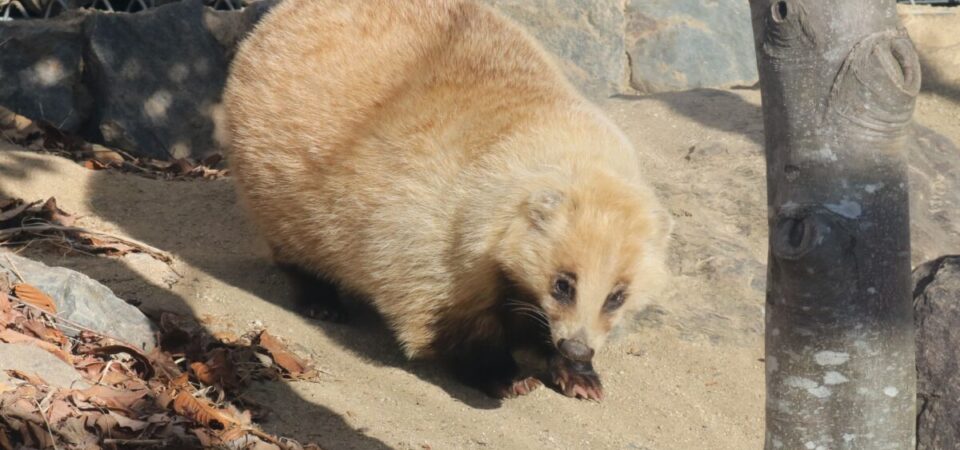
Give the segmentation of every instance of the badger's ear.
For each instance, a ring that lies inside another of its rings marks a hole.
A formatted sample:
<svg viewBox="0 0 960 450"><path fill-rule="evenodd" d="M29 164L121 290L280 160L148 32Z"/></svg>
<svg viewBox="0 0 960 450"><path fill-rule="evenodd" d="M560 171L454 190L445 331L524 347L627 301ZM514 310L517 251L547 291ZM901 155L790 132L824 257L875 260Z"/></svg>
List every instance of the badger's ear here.
<svg viewBox="0 0 960 450"><path fill-rule="evenodd" d="M549 223L565 199L564 193L554 189L545 189L539 191L533 192L528 199L527 204L527 211L529 219L534 227L541 230Z"/></svg>

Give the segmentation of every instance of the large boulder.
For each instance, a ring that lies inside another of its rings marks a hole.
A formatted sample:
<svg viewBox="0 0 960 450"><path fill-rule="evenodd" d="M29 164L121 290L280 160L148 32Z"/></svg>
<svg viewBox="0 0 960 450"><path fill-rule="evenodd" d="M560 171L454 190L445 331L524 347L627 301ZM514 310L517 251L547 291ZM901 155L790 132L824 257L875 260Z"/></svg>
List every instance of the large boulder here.
<svg viewBox="0 0 960 450"><path fill-rule="evenodd" d="M161 158L200 157L219 150L223 139L223 113L220 100L230 61L238 43L276 0L258 1L242 11L216 11L205 6L202 0L166 2L157 8L135 14L73 11L53 19L0 22L0 105L32 119L45 120L66 131L79 133L89 140L125 150L134 155Z"/></svg>
<svg viewBox="0 0 960 450"><path fill-rule="evenodd" d="M134 14L79 13L68 19L32 20L0 25L0 82L0 104L28 117L47 120L69 131L78 131L89 140L115 147L136 155L161 158L198 157L220 150L224 135L221 93L237 43L276 0L253 1L244 11L214 11L204 6L202 0L183 0ZM526 28L553 54L569 79L590 98L599 99L622 93L638 91L648 92L749 83L756 78L747 5L731 0L700 1L633 0L483 0Z"/></svg>
<svg viewBox="0 0 960 450"><path fill-rule="evenodd" d="M238 44L255 25L279 0L248 0L252 2L242 10L218 10L207 8L204 13L203 19L206 29L221 45L228 60L232 60Z"/></svg>
<svg viewBox="0 0 960 450"><path fill-rule="evenodd" d="M204 18L206 8L201 0L186 0L136 14L98 14L91 16L87 23L88 53L86 59L88 76L96 103L94 140L138 154L160 158L201 156L216 149L215 132L217 125L215 121L228 68L228 61L223 47L208 30Z"/></svg>
<svg viewBox="0 0 960 450"><path fill-rule="evenodd" d="M960 256L947 256L921 265L914 272L915 321L916 327L918 386L918 429L917 450L960 449Z"/></svg>
<svg viewBox="0 0 960 450"><path fill-rule="evenodd" d="M751 85L758 80L749 7L745 0L627 0L625 15L626 19L624 39L627 53L630 58L630 86L637 91L645 93L684 90L705 87L727 87L735 85Z"/></svg>
<svg viewBox="0 0 960 450"><path fill-rule="evenodd" d="M627 66L622 35L624 20L622 0L484 0L524 27L542 43L545 48L556 56L566 75L586 95L593 98L605 98L623 91Z"/></svg>
<svg viewBox="0 0 960 450"><path fill-rule="evenodd" d="M91 108L91 98L82 81L83 68L82 55L83 48L82 29L83 15L71 15L53 20L0 22L0 102L0 106L36 120L45 120L66 131L75 132L87 118Z"/></svg>

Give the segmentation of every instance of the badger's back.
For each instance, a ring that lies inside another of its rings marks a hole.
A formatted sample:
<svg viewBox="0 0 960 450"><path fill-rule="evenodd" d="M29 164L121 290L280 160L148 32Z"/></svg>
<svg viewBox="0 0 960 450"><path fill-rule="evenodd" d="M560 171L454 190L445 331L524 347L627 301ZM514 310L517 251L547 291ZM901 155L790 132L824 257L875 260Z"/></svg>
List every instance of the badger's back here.
<svg viewBox="0 0 960 450"><path fill-rule="evenodd" d="M315 269L364 294L375 296L382 290L440 290L446 276L442 255L448 253L453 206L458 195L471 195L457 181L465 166L488 153L494 143L560 103L580 103L577 95L537 45L527 35L485 7L455 0L372 1L285 0L263 19L237 53L225 93L231 136L230 161L241 197L253 219L282 259ZM433 284L422 279L427 272L436 278Z"/></svg>

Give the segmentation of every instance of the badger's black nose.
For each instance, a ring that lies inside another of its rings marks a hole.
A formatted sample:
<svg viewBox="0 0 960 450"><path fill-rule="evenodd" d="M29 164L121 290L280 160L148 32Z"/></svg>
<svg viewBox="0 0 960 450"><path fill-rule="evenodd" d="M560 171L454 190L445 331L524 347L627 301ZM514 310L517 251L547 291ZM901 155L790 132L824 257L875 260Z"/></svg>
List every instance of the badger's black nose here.
<svg viewBox="0 0 960 450"><path fill-rule="evenodd" d="M563 356L574 361L590 361L594 355L594 351L581 341L576 339L561 339L558 343L558 349Z"/></svg>

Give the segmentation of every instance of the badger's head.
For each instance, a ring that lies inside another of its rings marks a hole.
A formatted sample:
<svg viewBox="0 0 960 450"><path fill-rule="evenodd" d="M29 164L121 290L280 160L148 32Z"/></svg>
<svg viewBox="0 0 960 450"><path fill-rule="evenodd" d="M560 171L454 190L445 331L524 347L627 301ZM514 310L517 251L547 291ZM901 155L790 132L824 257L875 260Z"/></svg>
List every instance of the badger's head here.
<svg viewBox="0 0 960 450"><path fill-rule="evenodd" d="M626 310L642 305L665 277L663 258L672 221L648 190L628 183L616 177L598 174L565 183L545 183L526 192L517 216L500 245L499 258L507 277L526 293L524 301L533 305L518 303L518 299L506 299L520 311L538 315L549 329L550 340L562 356L574 361L588 362L604 343L610 330L620 321Z"/></svg>

